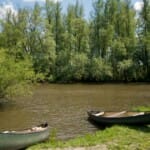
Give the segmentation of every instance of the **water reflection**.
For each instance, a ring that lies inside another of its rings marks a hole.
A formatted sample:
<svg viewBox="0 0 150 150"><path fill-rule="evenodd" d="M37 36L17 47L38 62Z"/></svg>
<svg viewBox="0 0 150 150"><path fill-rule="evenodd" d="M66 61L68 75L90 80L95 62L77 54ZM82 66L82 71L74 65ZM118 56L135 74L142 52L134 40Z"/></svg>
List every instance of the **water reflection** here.
<svg viewBox="0 0 150 150"><path fill-rule="evenodd" d="M30 96L16 99L10 103L4 103L0 105L0 120L1 124L0 126L0 130L17 129L25 128L36 125L36 124L47 121L50 125L51 129L56 129L58 138L70 138L76 136L82 135L97 130L94 125L90 124L87 120L87 113L86 115L87 110L95 109L100 110L98 109L105 110L121 110L130 109L133 107L140 105L150 105L150 85L146 85L142 84L138 85L132 84L127 85L122 84L114 85L108 84L100 85L74 84L62 85L52 84L50 85L41 85L36 87L33 96Z"/></svg>

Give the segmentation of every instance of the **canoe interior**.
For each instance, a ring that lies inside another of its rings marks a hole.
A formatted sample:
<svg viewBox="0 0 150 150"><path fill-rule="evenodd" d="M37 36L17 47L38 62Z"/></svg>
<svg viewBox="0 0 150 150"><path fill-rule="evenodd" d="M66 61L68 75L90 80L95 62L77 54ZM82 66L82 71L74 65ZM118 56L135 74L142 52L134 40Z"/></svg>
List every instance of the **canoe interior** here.
<svg viewBox="0 0 150 150"><path fill-rule="evenodd" d="M32 134L31 133L41 132L47 129L48 128L48 124L46 123L42 124L41 124L37 126L31 128L18 131L6 131L0 132L0 134L30 134L28 133Z"/></svg>
<svg viewBox="0 0 150 150"><path fill-rule="evenodd" d="M88 111L89 119L90 120L91 120L100 125L111 125L115 124L128 125L146 125L150 124L150 112L131 112L127 111L115 112L110 112L94 111L90 111L89 113Z"/></svg>
<svg viewBox="0 0 150 150"><path fill-rule="evenodd" d="M91 112L92 115L99 117L113 118L128 117L141 116L141 115L150 114L150 112L130 112L126 111L116 112L111 111L113 112Z"/></svg>

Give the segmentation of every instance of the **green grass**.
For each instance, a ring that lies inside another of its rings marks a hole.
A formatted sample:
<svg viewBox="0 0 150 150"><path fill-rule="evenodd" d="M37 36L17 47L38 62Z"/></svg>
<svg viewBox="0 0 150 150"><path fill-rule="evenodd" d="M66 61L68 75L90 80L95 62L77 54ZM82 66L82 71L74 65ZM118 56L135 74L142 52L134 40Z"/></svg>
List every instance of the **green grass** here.
<svg viewBox="0 0 150 150"><path fill-rule="evenodd" d="M133 110L136 111L146 111L144 112L149 111L150 111L150 106L137 106L139 107L134 107Z"/></svg>
<svg viewBox="0 0 150 150"><path fill-rule="evenodd" d="M30 147L28 150L41 150L50 148L54 149L60 147L58 148L73 147L83 147L83 146L87 147L97 145L106 145L108 149L113 150L149 150L150 146L150 126L135 127L123 126L114 126L107 128L104 130L98 131L92 134L88 134L82 137L74 138L76 139L71 139L67 141L61 141L52 136L47 142Z"/></svg>

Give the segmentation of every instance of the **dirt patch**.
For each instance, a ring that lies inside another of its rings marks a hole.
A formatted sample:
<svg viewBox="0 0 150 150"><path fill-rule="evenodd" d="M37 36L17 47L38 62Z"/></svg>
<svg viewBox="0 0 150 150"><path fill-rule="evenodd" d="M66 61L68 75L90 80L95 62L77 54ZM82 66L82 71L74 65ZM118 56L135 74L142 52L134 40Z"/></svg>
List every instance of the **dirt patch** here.
<svg viewBox="0 0 150 150"><path fill-rule="evenodd" d="M75 147L61 148L55 148L53 149L54 148L44 149L41 150L108 150L107 146L102 144L103 145L99 145L87 147Z"/></svg>

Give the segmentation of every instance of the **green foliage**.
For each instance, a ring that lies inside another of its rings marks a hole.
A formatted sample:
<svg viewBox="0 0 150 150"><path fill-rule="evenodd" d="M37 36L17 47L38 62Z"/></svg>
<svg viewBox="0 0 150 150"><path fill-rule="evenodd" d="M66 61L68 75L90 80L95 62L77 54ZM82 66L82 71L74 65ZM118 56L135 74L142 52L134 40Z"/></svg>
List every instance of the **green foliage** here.
<svg viewBox="0 0 150 150"><path fill-rule="evenodd" d="M71 70L69 68L69 64L68 66L70 58L70 54L66 51L60 51L58 55L57 56L57 61L55 71L56 80L60 82L67 82L71 81Z"/></svg>
<svg viewBox="0 0 150 150"><path fill-rule="evenodd" d="M76 81L80 81L86 79L87 77L87 65L89 60L88 59L88 58L85 53L71 53L71 58L69 63L70 63L69 65L71 69L72 79Z"/></svg>
<svg viewBox="0 0 150 150"><path fill-rule="evenodd" d="M84 17L84 9L79 0L76 0L76 4L68 6L66 13L62 12L61 2L55 2L51 0L46 0L45 6L41 7L37 2L32 10L20 9L18 14L14 15L11 11L7 11L6 18L0 21L0 48L4 48L6 53L10 58L18 63L23 62L26 64L26 57L30 58L34 72L35 72L37 81L59 82L90 81L98 82L99 81L149 81L150 79L150 17L149 13L150 7L150 2L147 0L143 0L144 5L142 11L137 16L137 17L130 0L125 1L115 0L97 0L93 1L93 9L91 13L91 17L88 21Z"/></svg>
<svg viewBox="0 0 150 150"><path fill-rule="evenodd" d="M112 76L112 70L111 66L104 61L104 59L100 58L94 58L96 57L92 58L90 66L90 76L91 76L93 80L98 81L104 81L111 80Z"/></svg>
<svg viewBox="0 0 150 150"><path fill-rule="evenodd" d="M27 92L28 84L34 81L34 73L33 71L31 62L27 59L23 61L20 61L16 62L15 59L14 59L7 55L4 49L0 49L0 97L8 96L9 97L15 95L25 94Z"/></svg>
<svg viewBox="0 0 150 150"><path fill-rule="evenodd" d="M132 78L133 63L134 62L130 59L126 59L128 60L124 60L120 62L119 61L117 68L118 66L118 71L121 78L122 76L122 80L126 81L130 81Z"/></svg>

